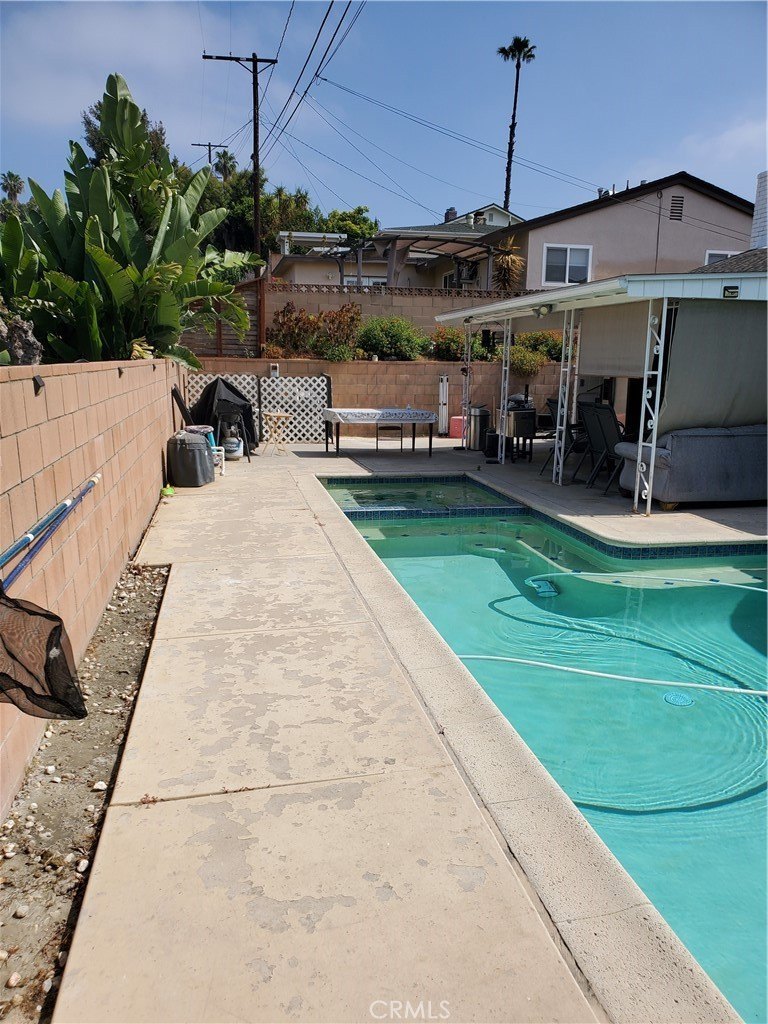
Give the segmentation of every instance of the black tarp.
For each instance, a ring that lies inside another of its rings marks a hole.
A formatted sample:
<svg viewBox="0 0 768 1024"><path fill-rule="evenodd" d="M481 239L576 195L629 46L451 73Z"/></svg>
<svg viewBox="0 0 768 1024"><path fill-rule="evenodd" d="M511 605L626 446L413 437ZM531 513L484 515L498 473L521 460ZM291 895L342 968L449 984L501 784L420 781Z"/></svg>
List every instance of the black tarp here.
<svg viewBox="0 0 768 1024"><path fill-rule="evenodd" d="M26 714L36 717L59 719L81 719L86 717L87 712L80 689L70 643L60 617L29 602L8 597L0 584L0 701L9 702Z"/></svg>
<svg viewBox="0 0 768 1024"><path fill-rule="evenodd" d="M198 400L190 409L190 413L195 424L211 425L216 430L218 419L217 408L220 402L233 404L241 408L248 442L251 447L258 447L259 441L251 403L239 389L221 377L217 377L205 387Z"/></svg>

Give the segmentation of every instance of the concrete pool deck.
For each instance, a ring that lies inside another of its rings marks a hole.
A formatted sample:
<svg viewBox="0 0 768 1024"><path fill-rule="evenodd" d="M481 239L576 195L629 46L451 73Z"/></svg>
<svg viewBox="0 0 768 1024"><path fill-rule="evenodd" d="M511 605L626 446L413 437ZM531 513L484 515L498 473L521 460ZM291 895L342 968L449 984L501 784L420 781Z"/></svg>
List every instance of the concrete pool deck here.
<svg viewBox="0 0 768 1024"><path fill-rule="evenodd" d="M359 1021L404 1019L405 1003L421 1007L419 1019L462 1021L731 1021L735 1013L558 787L330 498L315 475L364 475L365 466L304 447L294 454L235 465L210 488L183 492L161 505L140 549L139 561L172 566L148 663L54 1014L54 1022ZM428 469L455 473L461 453L445 452ZM381 471L426 472L398 454Z"/></svg>

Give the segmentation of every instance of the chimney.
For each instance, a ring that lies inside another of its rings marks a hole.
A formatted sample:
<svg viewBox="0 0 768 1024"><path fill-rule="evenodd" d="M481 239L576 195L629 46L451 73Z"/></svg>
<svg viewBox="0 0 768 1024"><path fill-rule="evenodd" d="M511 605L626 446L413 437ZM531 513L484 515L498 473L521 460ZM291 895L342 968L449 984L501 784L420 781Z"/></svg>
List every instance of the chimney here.
<svg viewBox="0 0 768 1024"><path fill-rule="evenodd" d="M452 207L446 209L444 217L444 223L447 223L457 218L457 212L456 208L452 206Z"/></svg>
<svg viewBox="0 0 768 1024"><path fill-rule="evenodd" d="M768 246L768 171L764 171L758 174L755 203L750 242L750 248L762 248Z"/></svg>
<svg viewBox="0 0 768 1024"><path fill-rule="evenodd" d="M474 226L475 224L475 215L474 213L470 213L467 218L468 224L470 226Z"/></svg>

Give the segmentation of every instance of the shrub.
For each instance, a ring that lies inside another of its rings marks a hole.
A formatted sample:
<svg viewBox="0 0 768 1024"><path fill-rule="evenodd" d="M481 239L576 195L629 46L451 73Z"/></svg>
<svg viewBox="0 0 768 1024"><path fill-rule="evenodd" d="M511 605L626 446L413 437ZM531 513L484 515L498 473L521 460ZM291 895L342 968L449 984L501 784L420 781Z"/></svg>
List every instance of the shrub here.
<svg viewBox="0 0 768 1024"><path fill-rule="evenodd" d="M544 352L537 350L520 346L516 343L510 350L509 368L511 376L527 379L536 376L548 359Z"/></svg>
<svg viewBox="0 0 768 1024"><path fill-rule="evenodd" d="M562 332L550 330L540 330L516 335L515 344L533 351L543 352L548 360L559 362L561 358L562 346Z"/></svg>
<svg viewBox="0 0 768 1024"><path fill-rule="evenodd" d="M360 328L361 310L357 304L349 303L337 309L317 314L311 314L290 302L273 315L273 322L267 333L267 353L270 358L311 356L332 361L349 361L361 354L357 346L357 337Z"/></svg>
<svg viewBox="0 0 768 1024"><path fill-rule="evenodd" d="M358 344L365 354L369 356L377 355L380 359L415 360L420 356L428 345L428 341L413 323L400 317L373 317L365 322L358 335Z"/></svg>

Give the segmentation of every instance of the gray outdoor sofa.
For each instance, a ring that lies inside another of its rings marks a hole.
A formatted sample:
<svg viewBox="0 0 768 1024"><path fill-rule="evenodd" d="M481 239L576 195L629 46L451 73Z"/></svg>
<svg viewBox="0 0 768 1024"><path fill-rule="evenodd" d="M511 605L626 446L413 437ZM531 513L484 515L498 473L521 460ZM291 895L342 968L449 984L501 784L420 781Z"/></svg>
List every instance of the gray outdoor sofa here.
<svg viewBox="0 0 768 1024"><path fill-rule="evenodd" d="M652 497L667 507L682 502L735 502L766 499L766 424L725 428L696 428L671 431L658 438ZM630 491L634 490L637 453L637 444L622 441L615 448L616 453L625 459L620 478L620 487ZM649 446L645 445L645 454L649 456Z"/></svg>

